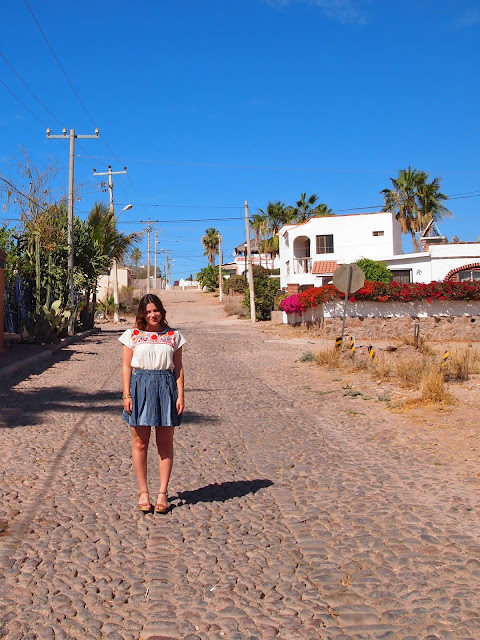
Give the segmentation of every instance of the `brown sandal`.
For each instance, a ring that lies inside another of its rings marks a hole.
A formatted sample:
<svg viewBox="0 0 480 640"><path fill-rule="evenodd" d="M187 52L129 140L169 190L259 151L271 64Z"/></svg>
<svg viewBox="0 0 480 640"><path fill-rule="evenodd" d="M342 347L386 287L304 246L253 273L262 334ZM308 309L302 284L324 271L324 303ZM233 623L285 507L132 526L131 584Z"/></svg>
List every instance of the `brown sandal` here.
<svg viewBox="0 0 480 640"><path fill-rule="evenodd" d="M155 513L161 514L165 514L169 510L168 497L168 493L166 492L159 492L158 496L164 495L165 497L166 504L162 503L159 502L159 498L157 496L157 501L155 505L154 504L154 509Z"/></svg>
<svg viewBox="0 0 480 640"><path fill-rule="evenodd" d="M139 502L138 504L138 508L144 513L150 513L152 509L152 507L149 498L147 502ZM147 495L147 499L149 495L148 489L147 491L140 491L138 495L139 495L139 497L143 495Z"/></svg>

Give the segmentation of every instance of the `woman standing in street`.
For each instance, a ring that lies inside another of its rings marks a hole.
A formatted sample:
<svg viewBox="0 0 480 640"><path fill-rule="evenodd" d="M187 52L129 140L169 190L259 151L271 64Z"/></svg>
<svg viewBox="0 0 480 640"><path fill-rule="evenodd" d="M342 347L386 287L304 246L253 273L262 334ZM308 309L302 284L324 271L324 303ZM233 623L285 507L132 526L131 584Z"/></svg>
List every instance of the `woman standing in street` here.
<svg viewBox="0 0 480 640"><path fill-rule="evenodd" d="M167 491L173 463L173 447L174 427L179 425L184 408L184 373L182 361L182 349L185 339L179 332L170 328L166 321L166 312L161 301L156 295L146 294L139 302L135 328L126 330L119 339L123 346L122 382L123 390L123 418L131 426L132 444L132 459L139 487L139 509L145 513L152 512L147 483L147 451L152 427L155 427L156 444L158 452L160 482L159 493L154 507L155 513L166 513L169 508Z"/></svg>

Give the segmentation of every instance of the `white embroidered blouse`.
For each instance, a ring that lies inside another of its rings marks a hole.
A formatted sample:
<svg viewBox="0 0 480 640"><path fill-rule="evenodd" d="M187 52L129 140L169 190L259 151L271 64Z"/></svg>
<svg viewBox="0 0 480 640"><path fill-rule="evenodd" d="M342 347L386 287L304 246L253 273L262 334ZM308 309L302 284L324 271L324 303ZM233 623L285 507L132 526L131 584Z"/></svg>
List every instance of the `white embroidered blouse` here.
<svg viewBox="0 0 480 640"><path fill-rule="evenodd" d="M180 332L169 328L162 332L149 332L135 328L126 330L118 339L123 344L133 350L132 362L131 364L132 368L141 369L157 369L161 370L174 369L173 354L187 342Z"/></svg>

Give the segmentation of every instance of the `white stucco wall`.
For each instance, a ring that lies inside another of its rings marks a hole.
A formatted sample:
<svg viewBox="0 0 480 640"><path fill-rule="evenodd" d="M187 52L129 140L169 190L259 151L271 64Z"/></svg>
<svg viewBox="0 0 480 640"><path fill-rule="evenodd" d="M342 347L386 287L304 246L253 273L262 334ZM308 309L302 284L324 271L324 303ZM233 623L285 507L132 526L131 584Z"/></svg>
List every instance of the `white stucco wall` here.
<svg viewBox="0 0 480 640"><path fill-rule="evenodd" d="M113 282L114 284L113 267L109 274L102 275L98 278L97 295L97 300L104 301L109 295L113 295ZM117 266L117 270L118 286L119 290L124 286L129 286L131 282L131 275L129 269L125 267Z"/></svg>
<svg viewBox="0 0 480 640"><path fill-rule="evenodd" d="M423 252L387 257L382 260L392 269L412 269L412 281L417 283L428 283L434 281L443 281L452 270L474 263L480 263L480 243L451 244L437 245L430 246L428 252Z"/></svg>
<svg viewBox="0 0 480 640"><path fill-rule="evenodd" d="M347 302L346 317L415 317L422 318L435 316L442 317L480 316L480 301L455 301L411 302L404 303L398 302L383 302L365 301ZM283 323L288 324L297 324L303 322L317 322L327 318L342 318L344 311L344 302L339 300L321 304L307 310L301 315L283 313Z"/></svg>

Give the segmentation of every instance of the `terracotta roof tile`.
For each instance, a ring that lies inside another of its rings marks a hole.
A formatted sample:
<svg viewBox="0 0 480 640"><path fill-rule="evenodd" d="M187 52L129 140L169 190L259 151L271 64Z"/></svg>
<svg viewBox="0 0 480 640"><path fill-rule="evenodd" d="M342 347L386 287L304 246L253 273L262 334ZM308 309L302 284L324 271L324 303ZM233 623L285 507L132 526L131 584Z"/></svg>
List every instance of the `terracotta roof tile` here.
<svg viewBox="0 0 480 640"><path fill-rule="evenodd" d="M313 266L312 273L319 275L331 275L337 269L338 265L336 261L315 261Z"/></svg>

